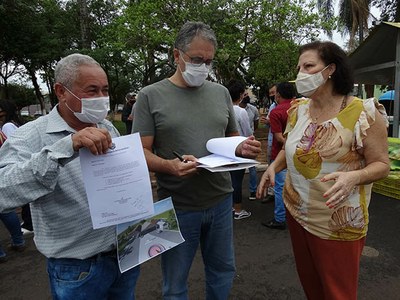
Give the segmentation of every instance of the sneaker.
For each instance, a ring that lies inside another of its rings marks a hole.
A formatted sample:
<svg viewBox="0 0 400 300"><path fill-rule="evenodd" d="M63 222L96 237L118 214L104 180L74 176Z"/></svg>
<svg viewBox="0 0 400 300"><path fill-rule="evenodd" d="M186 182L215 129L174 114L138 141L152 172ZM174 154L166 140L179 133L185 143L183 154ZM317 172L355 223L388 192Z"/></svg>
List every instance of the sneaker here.
<svg viewBox="0 0 400 300"><path fill-rule="evenodd" d="M21 230L24 236L25 235L30 235L34 233L34 232L29 230L22 227Z"/></svg>
<svg viewBox="0 0 400 300"><path fill-rule="evenodd" d="M241 210L240 212L235 212L234 215L234 219L237 220L247 218L251 216L251 212L249 212L245 210Z"/></svg>
<svg viewBox="0 0 400 300"><path fill-rule="evenodd" d="M256 200L256 192L251 192L249 198L249 200L254 201L252 200Z"/></svg>
<svg viewBox="0 0 400 300"><path fill-rule="evenodd" d="M267 227L271 229L277 229L282 230L286 229L286 222L278 222L274 219L267 222L263 222L261 223L262 225Z"/></svg>

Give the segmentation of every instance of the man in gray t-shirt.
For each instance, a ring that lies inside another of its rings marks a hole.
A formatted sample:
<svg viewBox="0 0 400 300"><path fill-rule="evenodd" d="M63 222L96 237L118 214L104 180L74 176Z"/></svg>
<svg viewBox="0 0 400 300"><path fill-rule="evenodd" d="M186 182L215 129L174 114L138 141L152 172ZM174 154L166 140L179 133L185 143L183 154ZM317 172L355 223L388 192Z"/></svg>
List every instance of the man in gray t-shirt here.
<svg viewBox="0 0 400 300"><path fill-rule="evenodd" d="M200 243L206 272L206 299L227 299L235 272L232 231L232 186L228 172L212 173L206 170L197 169L197 158L207 155L206 142L212 138L238 135L231 101L228 91L221 85L205 81L211 68L217 44L214 32L206 25L200 22L187 22L181 29L176 39L173 53L177 68L173 76L144 88L138 93L134 118L133 132L140 132L149 170L156 173L158 186L158 195L160 199L171 196L175 207L181 231L186 242L162 254L163 298L178 297L184 299L188 298L187 285L187 277L198 246ZM236 155L253 158L260 152L260 143L251 136L237 147ZM182 155L181 160L174 157L174 151Z"/></svg>

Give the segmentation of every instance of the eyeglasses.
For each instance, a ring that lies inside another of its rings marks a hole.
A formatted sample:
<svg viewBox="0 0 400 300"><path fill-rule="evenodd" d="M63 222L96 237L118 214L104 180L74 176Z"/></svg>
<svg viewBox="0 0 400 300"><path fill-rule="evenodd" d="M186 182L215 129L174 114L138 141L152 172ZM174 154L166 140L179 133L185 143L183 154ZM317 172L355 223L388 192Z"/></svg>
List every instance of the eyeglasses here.
<svg viewBox="0 0 400 300"><path fill-rule="evenodd" d="M178 49L181 53L185 54L190 59L190 63L194 65L195 67L199 67L203 64L205 64L208 68L212 67L213 61L213 59L204 60L202 57L192 57L187 54L187 53L180 49Z"/></svg>

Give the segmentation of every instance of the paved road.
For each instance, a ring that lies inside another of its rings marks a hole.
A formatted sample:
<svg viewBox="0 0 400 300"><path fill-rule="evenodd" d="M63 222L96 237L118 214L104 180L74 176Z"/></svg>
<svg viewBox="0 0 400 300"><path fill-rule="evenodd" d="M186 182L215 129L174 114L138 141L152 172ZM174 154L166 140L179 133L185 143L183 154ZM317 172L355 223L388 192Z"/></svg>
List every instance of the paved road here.
<svg viewBox="0 0 400 300"><path fill-rule="evenodd" d="M281 300L289 299L298 300L305 300L296 272L292 254L288 231L277 231L268 229L262 226L260 222L273 216L273 203L262 204L258 202L245 200L244 207L252 212L252 217L242 220L235 220L234 224L235 246L237 265L237 274L230 299ZM400 200L393 199L373 193L373 199L370 207L371 219L369 233L361 263L361 270L359 288L359 300L390 299L400 299ZM9 262L0 265L0 299L28 300L43 300L50 299L44 258L35 248L32 238L28 238L28 247L24 253L9 253ZM137 300L144 300L161 299L161 277L159 263L159 257L142 264L142 272L137 287ZM201 258L198 254L194 263L189 280L190 299L204 299L204 274L201 262ZM2 245L7 245L8 239L4 226L0 225L0 238ZM246 190L244 196L248 196Z"/></svg>

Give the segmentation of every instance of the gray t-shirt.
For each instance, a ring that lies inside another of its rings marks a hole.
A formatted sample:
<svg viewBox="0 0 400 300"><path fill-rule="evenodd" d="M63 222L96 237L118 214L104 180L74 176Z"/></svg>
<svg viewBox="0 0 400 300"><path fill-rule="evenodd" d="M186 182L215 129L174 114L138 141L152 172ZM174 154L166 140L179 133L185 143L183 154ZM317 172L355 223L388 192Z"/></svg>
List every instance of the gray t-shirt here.
<svg viewBox="0 0 400 300"><path fill-rule="evenodd" d="M247 137L253 134L253 131L250 126L250 123L248 115L245 109L238 106L239 105L234 105L234 109L236 118L236 124L240 135L243 136Z"/></svg>
<svg viewBox="0 0 400 300"><path fill-rule="evenodd" d="M222 137L237 132L234 113L229 93L227 89L221 85L207 81L199 88L181 88L171 83L168 78L144 88L138 93L134 117L133 132L140 132L141 136L154 136L153 150L156 155L166 159L174 159L173 150L181 154L193 155L198 158L209 154L206 148L206 143L210 138ZM200 210L208 208L225 199L228 194L232 192L232 187L229 173L225 172L217 173L212 173L206 170L199 169L198 173L192 176L184 177L176 177L169 174L157 173L158 195L160 200L171 195L176 208L184 210Z"/></svg>
<svg viewBox="0 0 400 300"><path fill-rule="evenodd" d="M247 113L249 118L250 126L254 134L254 122L258 121L259 119L259 113L257 108L251 104L247 104L245 108L245 109Z"/></svg>

